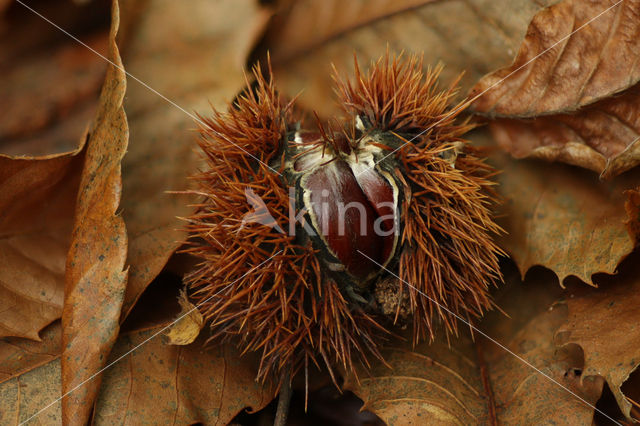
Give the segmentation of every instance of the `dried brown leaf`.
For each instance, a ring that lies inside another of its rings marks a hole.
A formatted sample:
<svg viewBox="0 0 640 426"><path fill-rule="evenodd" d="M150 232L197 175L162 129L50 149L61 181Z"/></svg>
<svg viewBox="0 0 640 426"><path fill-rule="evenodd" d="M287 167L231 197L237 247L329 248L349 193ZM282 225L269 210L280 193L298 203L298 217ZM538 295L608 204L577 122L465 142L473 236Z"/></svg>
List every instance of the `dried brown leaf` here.
<svg viewBox="0 0 640 426"><path fill-rule="evenodd" d="M154 90L129 79L125 106L130 126L130 145L123 163L123 184L122 207L129 240L127 263L129 267L129 280L123 308L123 317L127 315L148 284L165 265L169 257L187 236L181 230L184 226L176 217L189 214L188 198L166 192L172 190L186 190L188 177L197 169L194 151L195 132L194 113L210 111L209 101L215 108L223 108L244 85L243 69L249 52L265 25L270 13L251 0L193 1L188 3L157 1L153 0L139 5L140 9L129 6L123 13L130 12L135 16L122 15L125 22L139 20L130 25L126 43L123 47L123 57L128 71Z"/></svg>
<svg viewBox="0 0 640 426"><path fill-rule="evenodd" d="M291 7L279 13L283 18L273 20L265 43L273 55L273 65L278 87L287 95L294 96L303 90L298 106L317 111L324 116L330 116L338 109L328 88L332 87L331 62L342 73L353 76L353 55L355 51L364 68L373 60L383 55L388 46L392 51L425 54L425 65L434 65L440 60L446 65L442 75L444 82L450 82L463 72L462 89L467 90L482 76L497 66L508 63L524 35L529 20L539 9L550 1L521 0L506 2L483 0L418 1L408 0L391 2L373 1L344 3L338 0L304 0L291 3Z"/></svg>
<svg viewBox="0 0 640 426"><path fill-rule="evenodd" d="M386 359L393 369L377 364L369 377L361 374L359 383L351 376L346 385L365 401L364 408L371 410L390 425L428 424L537 424L543 422L555 422L561 424L588 424L593 417L594 409L495 344L476 334L475 344L466 334L447 345L444 341L421 345L415 348L396 347L388 351ZM559 289L547 273L530 277L525 283L515 282L498 297L499 303L513 319L498 313L487 317L482 328L490 336L558 382L593 405L602 391L603 379L594 377L583 382L571 372L576 368L580 368L583 361L581 352L574 346L560 351L553 343L554 332L567 318L566 306L551 306L553 300L559 296Z"/></svg>
<svg viewBox="0 0 640 426"><path fill-rule="evenodd" d="M87 126L95 112L97 103L93 99L96 95L105 70L104 61L100 59L19 4L14 4L0 23L0 31L5 35L0 42L0 72L4 76L0 81L0 100L8 106L0 117L0 153L0 175L2 190L0 212L0 335L13 335L38 339L38 331L62 315L64 263L69 245L76 196L84 154L79 153L86 138ZM90 30L86 40L95 48L102 51L106 45L102 1L82 9L72 4L56 5L41 5L48 15L73 32Z"/></svg>
<svg viewBox="0 0 640 426"><path fill-rule="evenodd" d="M599 289L591 289L582 287L570 288L574 294L567 301L569 312L568 320L558 333L559 342L579 345L584 351L585 360L584 375L602 375L606 380L624 415L630 418L631 403L625 397L621 388L629 376L640 364L640 327L638 320L640 313L640 267L638 267L638 252L622 264L620 275L602 277Z"/></svg>
<svg viewBox="0 0 640 426"><path fill-rule="evenodd" d="M507 230L507 234L499 238L500 244L515 260L523 274L532 266L541 265L551 269L559 276L561 282L568 276L573 275L588 283L592 283L592 275L600 272L613 273L618 265L634 249L634 240L638 237L631 234L627 222L633 223L638 218L630 218L624 209L625 199L624 191L635 186L640 178L638 172L630 172L611 181L602 181L589 172L560 164L546 164L530 160L514 160L496 154L493 158L494 163L502 172L498 177L498 190L504 198L499 223Z"/></svg>
<svg viewBox="0 0 640 426"><path fill-rule="evenodd" d="M32 340L14 337L7 337L0 339L0 383L2 383L39 366L47 363L59 357L61 348L61 331L60 322L55 322L41 331L41 340L37 342Z"/></svg>
<svg viewBox="0 0 640 426"><path fill-rule="evenodd" d="M193 344L185 346L164 345L159 336L150 338L163 330L158 327L122 335L113 350L112 360L135 348L131 354L105 372L104 378L94 417L94 425L111 424L191 424L200 422L206 425L224 425L229 423L233 417L246 408L256 411L267 405L275 395L275 389L269 384L262 384L255 381L257 364L253 358L240 356L231 344L221 345L207 349L203 348L204 341L200 339Z"/></svg>
<svg viewBox="0 0 640 426"><path fill-rule="evenodd" d="M105 61L17 2L0 24L0 33L4 36L0 42L0 98L5 107L0 117L0 152L9 155L42 155L67 152L77 148L97 108L97 98L106 67ZM59 5L37 4L37 9L72 33L80 36L93 48L102 53L106 51L108 32L108 23L104 0L100 0L84 7L68 2Z"/></svg>
<svg viewBox="0 0 640 426"><path fill-rule="evenodd" d="M179 297L179 302L181 310L171 327L165 332L166 343L174 345L186 345L192 343L198 336L204 324L204 318L196 306L189 302L187 294L184 290Z"/></svg>
<svg viewBox="0 0 640 426"><path fill-rule="evenodd" d="M375 0L346 3L334 0L324 1L303 0L285 2L284 10L274 17L269 36L269 42L272 47L271 54L275 63L285 62L299 56L307 54L314 50L359 28L371 25L377 21L387 19L395 15L405 13L433 2L435 0L407 0L392 2L384 0Z"/></svg>
<svg viewBox="0 0 640 426"><path fill-rule="evenodd" d="M516 158L532 157L550 161L560 161L589 169L601 174L601 178L610 178L631 169L640 163L640 85L636 85L617 96L596 103L583 108L576 114L558 114L523 120L499 118L490 122L489 126L498 144Z"/></svg>
<svg viewBox="0 0 640 426"><path fill-rule="evenodd" d="M28 420L45 406L53 402L60 397L60 366L61 332L60 322L56 322L42 331L42 342L36 342L18 338L4 338L0 340L0 424L17 424ZM48 409L46 415L29 420L29 424L61 424L61 403L57 402Z"/></svg>
<svg viewBox="0 0 640 426"><path fill-rule="evenodd" d="M166 319L147 328L126 332L118 338L108 362L118 361L105 370L92 424L190 424L201 422L207 425L225 425L243 409L261 410L275 397L275 387L255 382L256 359L239 355L233 343L219 345L214 348L205 348L203 338L188 346L173 346L162 343L161 336ZM0 338L0 424L14 424L28 420L30 424L62 424L61 397L61 370L60 365L61 325L57 322L42 331L42 343L18 338ZM131 350L131 354L121 357Z"/></svg>
<svg viewBox="0 0 640 426"><path fill-rule="evenodd" d="M38 331L62 315L64 262L69 245L76 196L84 154L79 154L86 139L87 126L95 112L97 104L94 100L105 70L105 62L18 3L14 4L3 19L0 29L6 36L0 42L0 72L4 76L0 81L0 98L4 104L12 106L0 115L0 179L2 186L0 226L0 335L14 335L38 339ZM90 29L86 38L92 47L103 50L106 45L105 19L100 15L104 10L102 1L84 8L68 4L52 7L47 4L41 5L48 15L73 32Z"/></svg>
<svg viewBox="0 0 640 426"><path fill-rule="evenodd" d="M640 37L640 2L636 0L601 0L587 3L575 0L565 0L540 12L533 18L518 54L512 65L494 72L482 78L470 92L470 97L480 96L471 107L476 112L498 118L490 123L490 128L499 144L517 158L533 157L566 162L596 171L604 178L613 177L640 164L640 65L640 48L636 40Z"/></svg>
<svg viewBox="0 0 640 426"><path fill-rule="evenodd" d="M563 0L537 13L530 24L525 38L512 65L494 72L482 78L472 90L471 96L491 88L475 102L473 107L481 112L501 116L513 116L524 117L573 111L635 85L640 79L640 48L637 43L640 33L640 2L636 0L601 0L586 2L578 0Z"/></svg>
<svg viewBox="0 0 640 426"><path fill-rule="evenodd" d="M74 151L63 154L34 158L16 158L0 155L0 336L16 336L39 340L38 331L61 316L63 302L65 258L69 246L75 202L84 155L81 147Z"/></svg>
<svg viewBox="0 0 640 426"><path fill-rule="evenodd" d="M123 219L118 213L121 190L121 160L127 148L128 138L128 127L122 104L125 95L126 81L115 40L119 23L118 3L113 2L112 25L109 38L109 58L114 63L109 65L100 98L100 105L88 139L85 165L83 170L77 202L71 246L67 258L65 281L65 300L62 318L63 335L62 374L62 394L74 391L62 400L63 424L84 424L88 421L99 386L99 377L82 384L103 366L118 335L120 312L127 282L127 273L124 269L127 250L127 236Z"/></svg>

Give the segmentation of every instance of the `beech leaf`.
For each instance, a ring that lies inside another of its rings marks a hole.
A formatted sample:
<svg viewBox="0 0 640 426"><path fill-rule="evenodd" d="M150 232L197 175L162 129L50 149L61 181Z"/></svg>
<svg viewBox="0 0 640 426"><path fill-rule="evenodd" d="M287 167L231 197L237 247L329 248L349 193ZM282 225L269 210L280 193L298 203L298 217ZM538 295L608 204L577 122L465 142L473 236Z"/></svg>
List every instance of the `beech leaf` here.
<svg viewBox="0 0 640 426"><path fill-rule="evenodd" d="M99 378L91 378L104 364L119 332L119 318L127 280L125 265L127 249L127 237L123 218L115 212L119 207L121 188L120 162L126 151L128 139L128 128L122 104L125 93L126 81L115 40L119 23L118 3L113 4L109 49L110 61L100 99L100 105L87 142L87 152L78 195L71 246L68 252L65 279L65 301L62 319L63 336L62 373L62 394L71 392L62 402L63 424L84 424L88 421L99 386Z"/></svg>
<svg viewBox="0 0 640 426"><path fill-rule="evenodd" d="M112 353L112 360L135 348L132 353L106 371L96 409L93 424L191 424L199 422L208 425L227 425L242 409L260 410L275 397L275 388L269 384L264 384L254 381L257 364L252 357L240 356L231 344L222 344L207 348L203 347L204 340L200 339L190 345L185 346L165 345L158 336L145 341L163 329L156 328L124 334L120 337Z"/></svg>
<svg viewBox="0 0 640 426"><path fill-rule="evenodd" d="M640 36L640 2L636 0L621 1L605 0L586 2L575 0L564 0L539 12L532 21L516 58L511 66L500 69L482 78L470 92L470 97L480 96L472 106L472 110L496 119L491 121L490 127L497 142L516 158L532 157L578 165L600 173L603 178L611 178L640 164L640 69L637 65L640 60L640 50L637 41Z"/></svg>
<svg viewBox="0 0 640 426"><path fill-rule="evenodd" d="M450 344L440 341L415 347L405 346L388 349L385 358L391 368L379 363L374 366L370 376L361 372L359 379L348 375L346 386L364 401L364 408L373 411L389 425L430 424L537 424L543 422L555 422L559 424L589 424L592 420L595 410L540 373L540 371L594 406L600 395L604 381L596 376L582 381L573 372L581 367L583 361L582 354L575 345L560 350L553 344L553 334L567 318L567 306L551 304L559 295L559 290L548 273L535 275L523 283L515 281L498 296L499 305L514 318L510 319L497 312L486 317L481 328L485 333L540 370L536 371L507 351L477 334L474 342L465 335L452 340Z"/></svg>
<svg viewBox="0 0 640 426"><path fill-rule="evenodd" d="M0 336L16 336L39 340L38 331L61 316L63 303L65 258L69 247L74 205L85 152L80 147L73 152L36 158L14 158L0 154Z"/></svg>
<svg viewBox="0 0 640 426"><path fill-rule="evenodd" d="M461 82L462 91L468 90L479 78L496 67L509 62L523 37L529 20L541 7L552 2L523 0L498 3L487 0L452 0L448 1L418 0L351 2L345 4L339 0L302 0L288 3L289 7L277 13L266 38L266 45L272 54L275 78L278 88L291 97L303 92L296 104L310 111L314 110L324 117L329 117L338 109L329 87L333 87L331 63L344 75L353 75L353 56L355 52L362 67L366 69L369 63L383 55L388 47L391 51L424 54L425 67L441 61L445 66L441 77L445 84L454 80L461 72L465 73Z"/></svg>
<svg viewBox="0 0 640 426"><path fill-rule="evenodd" d="M638 255L634 254L622 265L620 274L616 276L606 276L602 278L599 289L571 288L573 296L567 299L568 313L568 320L558 333L558 343L577 344L584 350L585 363L583 375L602 375L606 380L623 414L630 420L632 404L625 396L621 388L632 372L640 366L640 326L637 321L640 310L640 267L638 267Z"/></svg>
<svg viewBox="0 0 640 426"><path fill-rule="evenodd" d="M56 401L60 396L60 365L61 331L60 323L56 322L42 330L42 342L36 342L20 338L0 338L0 404L2 408L0 412L0 424L16 424L27 421L46 406L55 403L39 416L33 417L28 424L61 424L61 403Z"/></svg>
<svg viewBox="0 0 640 426"><path fill-rule="evenodd" d="M541 265L551 269L557 274L561 282L570 275L576 276L586 283L592 283L592 275L600 272L614 273L619 263L633 251L638 235L631 229L639 218L630 216L625 210L626 196L625 191L634 188L640 178L639 173L634 171L610 181L602 181L587 171L561 164L546 164L531 160L513 160L497 154L490 159L502 172L498 177L499 184L498 189L504 200L499 213L499 222L508 233L499 238L500 245L513 257L523 274L533 265ZM477 132L471 139L478 141L480 137Z"/></svg>

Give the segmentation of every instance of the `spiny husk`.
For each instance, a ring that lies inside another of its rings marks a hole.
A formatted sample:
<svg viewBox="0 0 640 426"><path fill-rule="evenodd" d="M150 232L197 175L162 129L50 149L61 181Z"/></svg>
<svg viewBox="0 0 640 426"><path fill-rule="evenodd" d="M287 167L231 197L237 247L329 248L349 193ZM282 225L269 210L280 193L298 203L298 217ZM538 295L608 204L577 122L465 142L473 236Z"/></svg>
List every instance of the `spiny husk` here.
<svg viewBox="0 0 640 426"><path fill-rule="evenodd" d="M456 118L466 105L466 101L451 107L451 102L456 93L456 82L444 91L437 88L437 81L441 66L423 73L422 59L414 55L404 60L398 57L391 58L388 53L373 64L365 76L355 63L355 81L336 79L341 103L347 112L365 119L374 129L395 133L404 143L392 154L400 164L401 173L397 175L402 183L405 198L401 209L402 227L401 240L402 246L397 274L402 284L400 290L408 292L413 316L414 341L433 336L435 319L442 321L447 331L456 333L459 318L470 323L493 305L488 286L501 279L498 258L503 253L490 236L504 231L492 220L491 205L497 201L491 178L496 172L477 156L477 152L461 136L473 127L466 120L456 125Z"/></svg>
<svg viewBox="0 0 640 426"><path fill-rule="evenodd" d="M236 106L227 113L216 113L210 118L203 118L199 143L208 166L195 179L199 188L196 192L204 198L196 207L197 211L188 220L188 228L192 236L188 252L200 259L197 268L186 277L192 296L214 332L213 337L237 335L241 338L244 351L258 351L263 353L258 375L262 380L286 367L296 370L310 361L316 364L318 359L329 368L338 365L350 370L355 359L362 360L366 352L379 355L373 335L384 333L383 329L365 313L352 310L334 282L324 279L318 259L310 244L300 245L294 237L257 223L242 223L243 216L252 211L245 195L245 189L250 188L262 199L281 230L289 230L289 204L288 191L279 174L281 170L273 170L268 165L281 150L289 121L289 106L282 106L271 82L267 82L256 68L257 88L236 100Z"/></svg>
<svg viewBox="0 0 640 426"><path fill-rule="evenodd" d="M284 232L289 229L289 193L280 169L272 169L273 164L283 164L288 132L292 131L291 104L283 105L270 81L266 81L256 67L256 85L237 99L230 111L202 119L200 144L207 167L195 179L202 200L187 223L192 236L187 251L201 260L196 269L186 277L192 296L216 337L239 336L245 351L257 351L263 354L257 377L264 379L292 367L293 373L310 362L323 362L331 372L336 365L352 372L355 360L367 364L367 354L380 357L379 346L387 335L382 314L353 305L338 284L324 270L317 251L308 243ZM387 54L364 75L357 67L355 82L337 80L339 98L352 119L357 115L369 128L394 135L401 144L400 150L389 150L389 158L381 160L393 166L403 195L400 205L401 230L398 260L383 277L399 277L401 293L408 294L415 341L432 336L437 323L443 323L447 332L457 332L455 316L471 321L493 306L488 287L500 278L497 259L500 252L490 235L501 231L491 218L490 206L495 198L490 177L494 172L461 137L471 126L466 122L456 123L456 116L465 105L450 106L456 89L439 90L436 84L439 68L423 74L421 60L414 56L402 61ZM263 200L278 227L242 222L243 215L253 212L244 191L249 188Z"/></svg>

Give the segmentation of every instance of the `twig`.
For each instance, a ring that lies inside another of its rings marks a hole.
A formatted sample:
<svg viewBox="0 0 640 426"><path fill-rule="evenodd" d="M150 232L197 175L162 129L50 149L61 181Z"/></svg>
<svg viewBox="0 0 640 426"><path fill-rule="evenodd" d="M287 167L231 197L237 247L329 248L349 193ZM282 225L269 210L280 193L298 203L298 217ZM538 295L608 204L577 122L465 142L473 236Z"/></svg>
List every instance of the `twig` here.
<svg viewBox="0 0 640 426"><path fill-rule="evenodd" d="M284 369L281 378L281 382L278 402L276 414L274 422L274 426L284 426L286 425L292 393L290 375L289 369Z"/></svg>

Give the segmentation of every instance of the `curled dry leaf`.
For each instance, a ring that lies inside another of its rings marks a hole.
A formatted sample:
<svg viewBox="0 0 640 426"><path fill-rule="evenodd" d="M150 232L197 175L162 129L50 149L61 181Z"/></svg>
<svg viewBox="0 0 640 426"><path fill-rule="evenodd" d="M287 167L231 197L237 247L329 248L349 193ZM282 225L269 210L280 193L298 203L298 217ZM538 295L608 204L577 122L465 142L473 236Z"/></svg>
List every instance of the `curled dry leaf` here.
<svg viewBox="0 0 640 426"><path fill-rule="evenodd" d="M181 309L180 313L165 335L167 343L173 345L186 345L192 343L198 336L203 326L204 320L202 315L195 305L189 302L186 292L182 291L179 297L179 302Z"/></svg>
<svg viewBox="0 0 640 426"><path fill-rule="evenodd" d="M0 155L0 336L16 336L39 340L38 331L61 316L63 303L65 258L69 247L75 201L85 152L80 148L70 153L34 158L16 158Z"/></svg>
<svg viewBox="0 0 640 426"><path fill-rule="evenodd" d="M445 65L442 75L444 83L452 82L462 71L466 72L460 84L465 91L487 72L509 62L523 37L529 20L542 7L552 1L521 0L506 2L498 2L486 0L453 0L447 1L419 0L349 2L348 5L339 0L302 0L290 2L290 6L276 15L266 38L266 46L272 53L274 73L280 89L288 96L294 96L302 91L298 106L318 111L321 116L330 117L337 108L328 87L332 87L331 74L331 63L335 64L341 75L353 75L353 55L355 51L365 70L370 61L383 55L387 47L396 52L425 54L425 66L442 61Z"/></svg>
<svg viewBox="0 0 640 426"><path fill-rule="evenodd" d="M61 328L59 322L55 322L42 331L42 341L38 342L31 341L20 338L4 338L0 340L0 424L17 424L26 421L47 405L53 402L60 397L60 368ZM61 424L61 402L56 402L45 413L32 419L28 424Z"/></svg>
<svg viewBox="0 0 640 426"><path fill-rule="evenodd" d="M640 36L640 0L603 0L588 2L565 0L538 13L531 22L525 39L512 65L494 72L482 78L470 92L471 97L480 96L471 107L477 112L497 118L489 124L498 144L517 158L532 157L566 162L596 171L604 178L613 177L640 164L640 76L640 48L637 41Z"/></svg>
<svg viewBox="0 0 640 426"><path fill-rule="evenodd" d="M364 400L364 408L372 411L390 425L424 424L427 418L433 424L537 424L543 422L556 422L560 424L589 424L593 418L594 410L550 380L495 344L476 334L475 343L465 335L450 343L436 341L430 345L421 345L415 348L395 347L388 351L386 358L392 369L380 364L372 368L371 375L360 374L359 381L352 376L348 377L346 387ZM559 289L548 274L532 274L524 284L516 280L498 297L498 303L513 319L507 318L501 313L491 313L485 320L482 327L484 332L594 406L602 391L603 379L594 377L583 381L572 372L582 366L583 360L581 351L574 346L559 350L553 343L554 332L567 318L566 306L550 306L559 295Z"/></svg>
<svg viewBox="0 0 640 426"><path fill-rule="evenodd" d="M128 33L122 51L127 71L148 85L151 89L129 79L125 106L130 126L130 144L122 166L123 176L122 210L127 228L129 247L128 253L129 277L122 315L126 316L149 283L157 275L186 236L180 229L184 226L176 217L190 214L189 199L166 191L188 189L187 177L196 170L194 111L208 111L213 106L219 108L231 100L244 85L243 69L249 52L271 14L252 0L169 2L153 0L124 9L123 21L128 22Z"/></svg>
<svg viewBox="0 0 640 426"><path fill-rule="evenodd" d="M623 414L630 419L630 412L632 405L620 389L632 372L640 366L640 326L637 321L640 310L640 267L638 267L638 253L634 253L621 267L621 273L615 276L604 276L599 289L590 289L582 287L569 289L575 294L567 300L569 313L567 322L558 333L558 343L578 344L584 351L585 363L583 375L602 375L606 380Z"/></svg>
<svg viewBox="0 0 640 426"><path fill-rule="evenodd" d="M119 206L121 187L120 162L127 148L128 128L123 106L126 82L115 40L119 22L118 3L113 2L112 25L109 40L109 58L114 63L109 65L101 94L98 112L89 134L86 157L78 195L71 246L67 256L65 280L65 300L62 318L63 337L62 372L62 393L74 391L62 400L63 424L85 424L88 420L99 386L99 379L91 378L104 364L118 333L120 312L127 282L127 273L124 269L127 247L127 237L123 218L115 212Z"/></svg>
<svg viewBox="0 0 640 426"><path fill-rule="evenodd" d="M242 356L230 345L218 345L214 348L204 349L202 338L188 346L164 345L159 337L151 337L162 332L162 328L157 327L122 335L113 350L112 360L133 349L132 353L106 371L94 417L94 425L111 424L186 424L227 425L242 409L261 410L275 397L275 388L268 384L262 384L255 381L257 361L250 357Z"/></svg>

